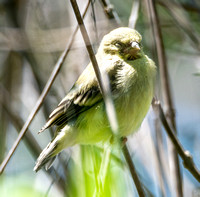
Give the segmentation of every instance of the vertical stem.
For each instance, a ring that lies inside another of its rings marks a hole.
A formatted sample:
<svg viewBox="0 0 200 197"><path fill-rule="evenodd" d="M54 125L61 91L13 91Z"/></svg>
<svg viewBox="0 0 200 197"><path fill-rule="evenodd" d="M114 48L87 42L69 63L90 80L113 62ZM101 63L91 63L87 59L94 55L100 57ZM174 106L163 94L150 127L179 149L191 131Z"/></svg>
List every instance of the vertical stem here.
<svg viewBox="0 0 200 197"><path fill-rule="evenodd" d="M123 146L123 150L122 150L127 163L132 176L134 182L137 189L138 193L140 197L145 197L145 195L142 185L138 176L134 165L129 152L127 147L126 144Z"/></svg>
<svg viewBox="0 0 200 197"><path fill-rule="evenodd" d="M127 25L131 28L135 28L138 17L139 12L140 2L139 0L134 0L133 2L132 9L129 19L129 25Z"/></svg>
<svg viewBox="0 0 200 197"><path fill-rule="evenodd" d="M118 15L114 9L113 8L113 4L112 6L109 0L100 0L100 2L102 5L104 9L104 13L106 14L109 19L114 19L115 22L118 27L121 23L121 21Z"/></svg>
<svg viewBox="0 0 200 197"><path fill-rule="evenodd" d="M82 19L76 0L70 0L78 23L79 24L82 35L91 61L97 78L104 101L106 106L106 110L107 114L113 134L117 137L118 131L118 127L114 106L112 102L111 91L110 93L109 85L107 85L108 80L106 76L104 72L102 76L101 73L99 69L98 64L91 45L89 37ZM123 149L123 153L125 157L131 173L133 179L136 185L136 187L140 196L141 197L145 196L144 192L139 179L136 172L135 168L130 155L126 146Z"/></svg>
<svg viewBox="0 0 200 197"><path fill-rule="evenodd" d="M114 135L117 136L118 132L118 127L116 115L114 106L110 89L108 77L106 72L101 72L99 68L98 63L91 44L87 31L80 13L78 5L76 1L77 0L70 0L73 9L78 23L80 28L81 33L84 41L94 70L100 89L103 98L105 103L107 116L111 127L111 129Z"/></svg>
<svg viewBox="0 0 200 197"><path fill-rule="evenodd" d="M153 29L153 33L155 37L158 60L160 67L159 66L161 84L162 90L163 101L165 106L167 120L175 132L176 130L176 126L174 109L174 105L172 99L169 81L169 77L168 72L167 63L165 54L163 41L161 32L159 20L156 9L155 4L155 0L149 0L148 2L152 25ZM170 148L172 155L172 172L173 180L175 181L176 191L176 195L180 197L182 197L183 196L181 175L179 162L177 153L174 147L170 143Z"/></svg>
<svg viewBox="0 0 200 197"><path fill-rule="evenodd" d="M97 182L97 188L96 186L95 191L93 197L98 197L103 196L104 192L104 188L106 179L106 177L108 170L110 162L111 150L111 148L109 147L104 147L104 150L101 163L100 169L98 173Z"/></svg>
<svg viewBox="0 0 200 197"><path fill-rule="evenodd" d="M100 191L101 189L103 193L104 190L104 188L107 172L108 172L108 168L110 163L111 149L108 147L104 147L104 150L101 164L99 172L99 181Z"/></svg>
<svg viewBox="0 0 200 197"><path fill-rule="evenodd" d="M164 154L163 147L163 143L161 129L161 125L158 117L157 117L154 122L155 124L155 137L156 139L154 143L155 144L157 159L158 168L157 169L158 175L158 179L160 187L161 192L160 196L164 197L165 195L166 197L165 184L165 176L163 166L163 162L164 162L162 158L163 154Z"/></svg>

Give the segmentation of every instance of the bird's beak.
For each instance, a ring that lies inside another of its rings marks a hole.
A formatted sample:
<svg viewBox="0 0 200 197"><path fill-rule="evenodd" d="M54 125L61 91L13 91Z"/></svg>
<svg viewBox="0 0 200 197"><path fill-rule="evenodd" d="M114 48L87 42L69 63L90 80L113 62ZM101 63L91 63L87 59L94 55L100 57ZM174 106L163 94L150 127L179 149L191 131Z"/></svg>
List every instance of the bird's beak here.
<svg viewBox="0 0 200 197"><path fill-rule="evenodd" d="M126 48L123 52L125 53L125 56L126 54L128 58L126 58L132 60L140 57L140 51L141 49L138 43L137 42L133 42L129 44L131 45L130 46Z"/></svg>
<svg viewBox="0 0 200 197"><path fill-rule="evenodd" d="M134 51L139 51L140 49L140 47L138 43L136 42L132 42L131 45L132 49L136 50Z"/></svg>
<svg viewBox="0 0 200 197"><path fill-rule="evenodd" d="M140 50L140 47L138 43L137 42L133 42L132 41L131 46L128 51L128 53L132 56L136 57L138 54Z"/></svg>

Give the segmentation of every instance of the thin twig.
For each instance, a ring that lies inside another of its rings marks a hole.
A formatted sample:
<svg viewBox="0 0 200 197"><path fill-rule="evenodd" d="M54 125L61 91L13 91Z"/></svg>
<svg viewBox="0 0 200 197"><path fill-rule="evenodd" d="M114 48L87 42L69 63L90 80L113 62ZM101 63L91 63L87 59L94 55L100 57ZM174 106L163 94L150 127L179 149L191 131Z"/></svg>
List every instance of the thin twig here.
<svg viewBox="0 0 200 197"><path fill-rule="evenodd" d="M173 1L169 2L174 4L173 8L175 6L180 6L181 4L181 8L182 7L189 12L195 12L200 13L200 7L198 7L198 6L193 0L193 4L192 4L188 2L189 3L182 3L184 2L179 3L181 2L177 3L176 1ZM158 0L158 3L163 6L165 6L165 2L162 0Z"/></svg>
<svg viewBox="0 0 200 197"><path fill-rule="evenodd" d="M158 117L154 120L155 130L155 139L154 143L156 151L157 161L156 161L158 166L157 169L158 177L158 181L160 186L161 194L162 197L166 196L165 184L164 183L166 179L165 177L164 168L163 157L162 157L164 153L163 146L162 134L161 129L161 124Z"/></svg>
<svg viewBox="0 0 200 197"><path fill-rule="evenodd" d="M94 25L95 35L96 42L98 42L98 36L97 31L98 33L97 28L97 22L96 17L94 3L95 5L95 0L91 0L92 15Z"/></svg>
<svg viewBox="0 0 200 197"><path fill-rule="evenodd" d="M91 45L87 32L80 14L78 6L76 2L76 0L71 0L71 3L78 22L80 26L80 29L82 33L83 38L85 42L93 67L95 71L96 76L99 83L100 87L105 103L107 111L107 115L111 126L111 128L115 136L118 132L118 125L116 129L116 126L117 123L115 111L114 107L113 102L109 101L112 99L110 90L108 89L109 85L108 79L107 79L105 74L102 76L99 69L98 64ZM136 172L135 169L135 168L130 155L127 148L126 149L126 145L123 151L125 157L128 165L131 172L132 177L136 185L136 188L139 189L138 192L141 195L139 196L144 196L143 188L142 187ZM103 80L102 82L102 77L104 77ZM112 111L111 113L109 112ZM114 119L113 117L114 115Z"/></svg>
<svg viewBox="0 0 200 197"><path fill-rule="evenodd" d="M101 73L90 41L89 36L86 29L82 18L77 4L76 0L71 0L71 4L75 14L78 23L81 31L82 36L84 40L92 65L100 87L100 90L104 99L106 108L107 116L109 120L112 132L113 132L114 136L116 136L116 139L118 139L117 136L119 131L118 130L118 125L114 106L109 86L109 82L108 77L105 72ZM110 151L106 150L108 151L103 153L103 158L107 158L105 160L103 159L99 173L98 180L98 182L99 190L95 190L94 196L98 196L104 189L104 185L107 172L110 158ZM102 176L101 172L102 173L104 174Z"/></svg>
<svg viewBox="0 0 200 197"><path fill-rule="evenodd" d="M159 116L162 123L169 137L183 161L183 164L196 179L199 183L200 181L200 172L195 165L193 161L193 159L189 152L190 151L184 150L184 149L177 138L175 134L175 132L168 122L165 116L162 108L159 101L154 98L153 103L154 110L159 112Z"/></svg>
<svg viewBox="0 0 200 197"><path fill-rule="evenodd" d="M6 104L1 101L1 99L0 98L0 102L4 110L4 114L5 113L8 115L9 119L12 123L16 129L17 131L21 131L20 130L24 123L23 120L12 111L10 109ZM24 140L28 146L31 152L35 159L38 155L41 151L42 150L39 146L37 142L29 130L28 131L27 135L25 135Z"/></svg>
<svg viewBox="0 0 200 197"><path fill-rule="evenodd" d="M155 6L155 0L146 0L151 19L152 28L153 30L153 34L155 37L155 41L158 58L160 75L161 84L162 88L162 92L164 104L166 108L166 112L168 120L174 131L176 131L176 125L174 109L169 82L169 79L167 66L167 62L165 54L164 46L161 32L159 20ZM172 151L172 165L173 165L172 169L174 169L173 174L172 172L173 179L175 182L176 191L176 195L181 197L183 196L182 183L180 168L178 157L177 153L174 147L171 146Z"/></svg>
<svg viewBox="0 0 200 197"><path fill-rule="evenodd" d="M107 115L113 132L114 136L118 134L118 126L117 122L116 115L112 99L111 94L109 87L109 84L107 76L104 72L103 75L102 75L99 69L98 64L91 45L89 37L82 19L80 13L76 0L71 0L71 3L81 31L87 49L97 78L100 88L103 97L105 102ZM140 182L130 155L126 146L123 150L123 152L130 170L131 172L132 177L135 183L138 190L139 195L143 197L144 195L143 189Z"/></svg>
<svg viewBox="0 0 200 197"><path fill-rule="evenodd" d="M0 170L0 174L2 174L5 168L16 149L27 130L32 121L39 110L43 102L53 83L61 68L63 64L65 59L69 52L75 37L75 33L76 34L78 30L78 26L77 26L74 31L74 32L71 37L69 42L67 44L66 48L63 53L62 53L55 66L45 86L36 104L32 110L26 121L21 130L18 136L18 137L11 148L3 162L1 163ZM88 2L85 9L84 10L83 17L85 16L89 6L90 2L89 0Z"/></svg>
<svg viewBox="0 0 200 197"><path fill-rule="evenodd" d="M109 19L114 19L117 25L120 25L121 23L121 21L118 15L114 9L113 5L108 1L110 0L100 0L100 2L102 5L104 9L104 12Z"/></svg>
<svg viewBox="0 0 200 197"><path fill-rule="evenodd" d="M15 127L16 131L20 131L20 127L21 129L24 123L22 119L9 107L7 103L2 100L0 96L0 103L3 109L3 112L8 116L10 121L13 125ZM30 151L35 159L36 159L42 150L37 142L34 137L28 129L28 131L26 135L25 135L23 140L24 140ZM65 185L66 187L65 181L61 176L60 178L56 183L57 186L63 190L61 191L65 191ZM9 94L1 84L0 85L0 92L7 98L5 99L9 99ZM43 169L53 180L55 178L52 173L52 171L55 171L54 167L51 171L45 171L47 170Z"/></svg>
<svg viewBox="0 0 200 197"><path fill-rule="evenodd" d="M112 132L113 130L114 135L117 135L118 133L118 127L116 115L115 110L112 99L111 92L109 86L108 76L107 76L105 72L103 73L101 73L91 44L89 37L79 10L76 0L71 0L71 4L73 8L75 15L81 31L85 44L86 47L92 64L98 81L100 88L100 90L104 99L105 102L107 115L111 126Z"/></svg>
<svg viewBox="0 0 200 197"><path fill-rule="evenodd" d="M32 73L33 73L35 81L36 81L38 89L39 89L39 95L42 91L42 88L44 85L40 77L39 76L39 72L41 72L39 68L38 70L38 66L37 63L33 57L28 53L27 52L23 52L24 57L26 58L30 65ZM49 104L48 102L44 102L43 108L44 116L47 120L48 118L48 116L51 112L49 108ZM49 130L49 132L52 138L53 138L54 134L52 127L50 127ZM55 90L56 89L52 90L55 91ZM52 86L51 88L53 88ZM28 44L28 41L27 42Z"/></svg>
<svg viewBox="0 0 200 197"><path fill-rule="evenodd" d="M195 34L195 29L193 27L191 22L184 11L185 11L181 4L180 3L176 3L172 1L162 1L161 4L164 7L168 10L170 14L173 18L179 28L183 30L190 39L191 40L194 47L198 50L200 50L200 41L199 36Z"/></svg>
<svg viewBox="0 0 200 197"><path fill-rule="evenodd" d="M107 76L104 74L103 77L99 69L98 64L91 45L89 37L82 19L80 13L76 0L71 0L71 3L81 31L87 49L97 78L100 88L103 97L105 102L107 113L108 118L114 135L118 135L118 128L115 111L113 103L111 100L112 99L110 90L108 88L109 86ZM139 189L138 192L140 196L144 196L143 188L142 187L136 172L130 155L127 148L126 149L126 145L123 151L124 154L130 170L131 172L132 177L136 185L136 188ZM103 78L104 76L103 81L102 80L102 76Z"/></svg>
<svg viewBox="0 0 200 197"><path fill-rule="evenodd" d="M168 180L165 172L164 167L166 167L166 163L164 159L165 152L164 151L163 146L163 142L161 128L161 124L159 118L160 117L156 117L155 121L154 119L155 131L155 137L154 144L157 158L156 156L157 167L158 166L157 168L156 168L158 176L158 183L160 186L160 190L161 194L158 196L166 196L166 193L165 182L168 186Z"/></svg>
<svg viewBox="0 0 200 197"><path fill-rule="evenodd" d="M143 190L142 185L138 176L133 162L127 147L125 143L125 145L123 147L122 151L127 163L133 179L134 179L134 182L137 189L138 193L140 197L145 197L144 188Z"/></svg>
<svg viewBox="0 0 200 197"><path fill-rule="evenodd" d="M140 2L139 0L134 0L133 2L132 9L129 19L129 25L127 25L131 28L135 28L138 17L139 10Z"/></svg>

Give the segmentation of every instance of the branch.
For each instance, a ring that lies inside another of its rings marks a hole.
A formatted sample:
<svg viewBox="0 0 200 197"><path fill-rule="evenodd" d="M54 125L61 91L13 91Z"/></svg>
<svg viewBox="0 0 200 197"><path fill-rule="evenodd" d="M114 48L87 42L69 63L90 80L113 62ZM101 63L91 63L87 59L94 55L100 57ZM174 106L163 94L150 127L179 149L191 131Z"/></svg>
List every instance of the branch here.
<svg viewBox="0 0 200 197"><path fill-rule="evenodd" d="M114 20L118 26L119 25L121 24L121 21L118 15L114 9L113 5L108 1L110 0L100 0L100 2L104 9L104 12L109 19L114 19Z"/></svg>
<svg viewBox="0 0 200 197"><path fill-rule="evenodd" d="M115 110L112 99L111 91L110 90L108 77L105 72L103 73L101 73L91 44L89 37L79 10L76 0L70 0L73 9L78 23L81 31L82 36L84 40L86 48L88 52L96 77L100 87L100 90L104 99L105 104L106 108L107 115L110 123L111 129L114 135L117 135L118 133L118 127L116 115Z"/></svg>
<svg viewBox="0 0 200 197"><path fill-rule="evenodd" d="M104 72L103 75L102 75L99 69L97 61L91 45L89 37L82 19L80 13L76 0L71 0L71 2L78 24L79 24L82 35L91 61L99 84L101 92L105 102L107 115L110 123L111 129L115 137L118 133L118 127L115 110L112 99L112 96L109 87L109 83L107 77ZM140 196L145 197L144 192L138 177L133 163L130 155L126 146L124 146L123 151L124 157L125 157L131 173L133 179L135 183L137 189Z"/></svg>
<svg viewBox="0 0 200 197"><path fill-rule="evenodd" d="M161 4L164 7L168 10L170 14L173 18L179 28L182 29L185 34L189 37L192 42L193 45L199 52L200 48L200 41L199 37L196 33L190 20L187 16L184 9L180 3L176 3L171 1L162 1Z"/></svg>
<svg viewBox="0 0 200 197"><path fill-rule="evenodd" d="M164 104L166 108L167 117L170 124L173 128L173 131L176 131L176 123L175 118L174 107L170 88L168 71L167 64L164 47L162 35L161 31L159 18L157 14L157 11L155 5L155 0L146 0L146 2L148 9L150 17L153 33L155 40L156 47L158 58L159 66L162 95ZM178 156L175 149L171 146L172 152L172 161L173 168L171 169L174 169L172 174L173 178L175 181L176 192L177 196L181 196L182 197L183 195L180 167L179 163Z"/></svg>
<svg viewBox="0 0 200 197"><path fill-rule="evenodd" d="M185 3L181 2L180 4L180 2L178 3L174 1L169 2L174 5L172 6L174 7L179 6L179 7L181 6L182 7L189 12L194 12L199 13L200 11L200 7L198 7L198 6L194 1L193 4L189 3ZM161 1L163 0L158 0L158 4L163 5L161 6L165 6L165 2Z"/></svg>
<svg viewBox="0 0 200 197"><path fill-rule="evenodd" d="M127 163L133 179L139 195L141 197L145 197L145 194L141 183L136 170L133 162L127 147L125 143L122 150Z"/></svg>
<svg viewBox="0 0 200 197"><path fill-rule="evenodd" d="M3 111L9 118L9 120L14 127L15 127L16 131L20 131L20 127L21 129L24 123L22 119L10 108L6 102L3 102L2 98L0 96L0 104L2 107L4 111ZM36 159L42 150L38 144L34 137L28 129L28 133L25 135L23 140L24 140L28 147L28 148L31 152L32 156ZM65 181L61 176L57 182L55 182L58 187L62 189L62 191L65 191L66 183L65 185ZM7 100L8 99L10 98L9 94L1 84L0 85L0 90L1 94L5 96ZM52 173L52 172L58 177L54 168L50 170L52 171L47 171L43 169L54 181L55 177Z"/></svg>
<svg viewBox="0 0 200 197"><path fill-rule="evenodd" d="M161 124L158 116L154 120L155 133L155 137L154 144L157 158L156 163L157 161L157 167L156 167L158 179L158 182L160 186L160 196L164 197L165 195L166 197L166 192L165 183L165 181L168 187L168 183L166 175L164 168L166 164L164 159L163 157L165 154L163 144L163 140L161 130Z"/></svg>
<svg viewBox="0 0 200 197"><path fill-rule="evenodd" d="M184 167L195 177L198 182L200 182L200 173L195 165L193 161L193 159L188 150L184 150L184 149L177 138L175 134L175 131L170 126L165 116L162 108L159 101L154 98L152 104L153 107L155 111L157 111L159 114L160 119L169 137L177 151L181 158L182 158Z"/></svg>
<svg viewBox="0 0 200 197"><path fill-rule="evenodd" d="M45 86L36 104L29 115L27 119L20 132L19 133L18 137L14 143L8 154L0 166L0 174L2 174L5 168L9 161L19 144L21 140L25 134L29 126L37 113L42 105L44 100L48 93L61 68L63 64L65 59L67 56L69 52L75 37L75 33L76 34L78 30L78 26L76 26L75 30L71 37L69 42L68 43L65 50L64 51L61 55L56 64ZM90 2L89 0L84 11L83 17L85 16L89 6Z"/></svg>

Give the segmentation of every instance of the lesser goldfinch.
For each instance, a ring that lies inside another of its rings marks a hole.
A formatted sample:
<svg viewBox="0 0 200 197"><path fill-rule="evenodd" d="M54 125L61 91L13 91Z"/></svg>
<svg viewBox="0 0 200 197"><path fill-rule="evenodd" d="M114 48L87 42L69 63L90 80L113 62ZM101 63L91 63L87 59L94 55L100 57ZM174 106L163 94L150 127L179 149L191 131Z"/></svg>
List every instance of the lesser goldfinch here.
<svg viewBox="0 0 200 197"><path fill-rule="evenodd" d="M99 48L96 57L100 69L105 70L109 78L110 86L117 117L119 128L119 137L125 137L132 133L139 128L150 106L152 100L154 89L154 83L156 71L156 67L153 61L145 55L142 49L141 44L142 37L136 30L125 27L121 27L114 30L103 37ZM80 76L65 98L61 101L57 107L50 115L48 120L41 131L45 130L51 126L56 125L57 127L54 138L51 141L42 152L36 162L34 169L36 172L43 166L52 162L57 154L66 148L78 144L91 144L108 141L111 137L112 133L106 113L105 105L91 62Z"/></svg>

